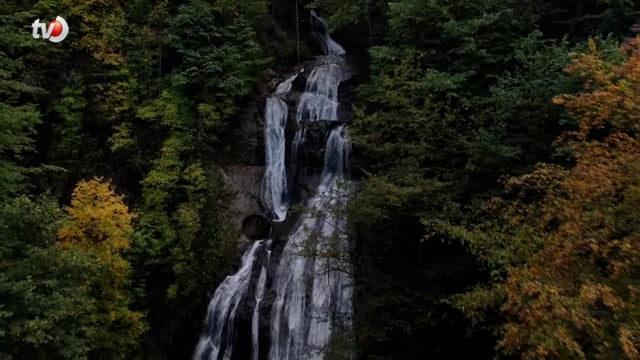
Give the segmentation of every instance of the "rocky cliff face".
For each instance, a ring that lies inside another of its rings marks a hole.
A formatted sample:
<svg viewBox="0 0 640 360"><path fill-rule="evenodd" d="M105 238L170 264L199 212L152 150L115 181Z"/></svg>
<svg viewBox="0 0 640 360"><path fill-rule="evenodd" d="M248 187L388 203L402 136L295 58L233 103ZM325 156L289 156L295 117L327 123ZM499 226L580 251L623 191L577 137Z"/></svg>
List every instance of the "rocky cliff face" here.
<svg viewBox="0 0 640 360"><path fill-rule="evenodd" d="M296 203L309 197L317 185L317 175L321 172L324 159L324 146L329 129L340 124L334 121L318 121L298 124L296 118L296 109L298 100L305 90L307 79L311 71L317 64L317 59L303 63L287 74L279 75L270 70L266 75L272 78L263 94L256 94L249 97L235 120L235 138L231 143L234 162L224 168L223 173L227 189L235 196L229 206L237 231L243 231L243 223L249 216L260 215L267 219L271 219L272 215L263 200L263 187L265 168L264 110L267 96L273 93L276 85L296 72L298 75L292 84L291 91L282 95L282 99L288 104L289 108L285 133L286 141L286 150L287 176L289 180L289 195L291 203ZM339 122L348 122L352 119L350 110L358 75L357 71L340 85L339 94L341 101L339 112ZM301 126L306 130L306 141L298 149L298 160L296 166L291 166L291 147L295 134ZM244 235L239 244L241 248L245 248L250 236L245 228Z"/></svg>
<svg viewBox="0 0 640 360"><path fill-rule="evenodd" d="M232 149L232 156L235 165L260 166L264 166L264 161L265 157L264 152L264 111L265 97L257 94L249 97L241 110L234 120L235 134L233 141L230 141Z"/></svg>
<svg viewBox="0 0 640 360"><path fill-rule="evenodd" d="M235 225L240 229L243 219L250 214L261 214L266 215L265 211L261 198L261 190L263 179L264 167L248 164L238 164L227 166L223 171L223 177L227 188L231 193L235 195L234 199L229 205L229 209L234 220Z"/></svg>

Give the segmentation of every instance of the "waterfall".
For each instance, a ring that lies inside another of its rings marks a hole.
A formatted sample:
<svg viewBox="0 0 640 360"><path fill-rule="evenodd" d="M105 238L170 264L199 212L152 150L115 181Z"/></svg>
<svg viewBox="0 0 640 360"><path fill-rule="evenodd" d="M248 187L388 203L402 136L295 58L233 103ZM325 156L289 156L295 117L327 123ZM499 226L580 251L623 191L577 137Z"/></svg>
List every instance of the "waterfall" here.
<svg viewBox="0 0 640 360"><path fill-rule="evenodd" d="M259 360L259 327L260 305L264 293L266 282L266 272L268 264L267 262L267 266L263 266L261 270L258 282L256 293L256 303L253 311L252 320L252 339L253 353L252 360Z"/></svg>
<svg viewBox="0 0 640 360"><path fill-rule="evenodd" d="M345 50L341 46L332 39L329 33L329 29L327 23L321 18L313 11L310 12L311 16L312 24L317 31L318 35L321 39L321 43L323 47L325 54L330 56L337 55L345 55Z"/></svg>
<svg viewBox="0 0 640 360"><path fill-rule="evenodd" d="M293 81L297 78L298 74L294 74L278 85L275 92L275 95L279 95L287 93L291 90L292 85Z"/></svg>
<svg viewBox="0 0 640 360"><path fill-rule="evenodd" d="M338 89L340 84L346 76L345 67L345 60L340 56L345 54L344 49L333 40L329 34L327 24L311 10L312 22L316 27L327 56L319 65L315 67L307 78L305 91L298 101L296 112L296 120L298 127L292 146L292 161L295 161L299 146L303 143L305 138L303 122L311 122L321 120L328 120L333 121L338 120L339 103L338 98Z"/></svg>
<svg viewBox="0 0 640 360"><path fill-rule="evenodd" d="M305 137L306 137L306 132L304 128L300 128L295 134L292 142L291 151L291 159L294 163L297 159L297 155L299 148L303 145Z"/></svg>
<svg viewBox="0 0 640 360"><path fill-rule="evenodd" d="M343 70L340 64L332 63L320 65L313 70L307 80L305 93L301 96L297 110L296 116L297 122L324 120L337 120L338 114L338 87L343 77Z"/></svg>
<svg viewBox="0 0 640 360"><path fill-rule="evenodd" d="M276 292L276 298L273 304L270 359L288 360L321 359L323 350L329 342L333 326L344 327L343 323L332 323L332 318L349 318L351 314L351 302L352 280L340 263L334 269L331 259L320 256L331 246L336 245L343 251L347 250L348 244L344 231L344 219L337 219L330 211L340 201L344 201L347 195L346 187L337 180L342 180L350 147L344 124L332 129L326 144L324 169L317 195L310 200L307 205L312 210L305 214L290 237L283 251L274 281ZM315 254L300 254L301 250L308 248L310 237Z"/></svg>
<svg viewBox="0 0 640 360"><path fill-rule="evenodd" d="M306 135L303 123L324 120L334 121L338 119L338 111L339 107L338 94L339 85L346 75L344 58L333 56L328 56L323 62L313 69L307 79L305 90L298 101L298 105L296 111L296 120L298 127L292 144L291 157L292 161L296 161L299 147L303 144ZM328 40L332 40L328 36Z"/></svg>
<svg viewBox="0 0 640 360"><path fill-rule="evenodd" d="M334 128L329 135L325 149L324 164L323 171L321 177L323 180L323 184L328 182L324 179L329 179L333 180L336 176L343 176L348 169L348 160L351 150L351 143L346 132L346 125L343 124Z"/></svg>
<svg viewBox="0 0 640 360"><path fill-rule="evenodd" d="M262 241L257 241L243 254L241 261L241 266L237 273L226 277L216 290L215 294L209 304L203 333L198 343L193 360L218 360L221 355L224 354L224 359L228 359L227 355L232 353L232 349L234 337L234 326L238 308L241 302L245 297L248 290L253 267L258 249L262 246Z"/></svg>
<svg viewBox="0 0 640 360"><path fill-rule="evenodd" d="M309 210L302 214L299 219L288 219L287 214L289 205L285 159L286 145L285 133L289 109L282 96L290 92L298 73L279 83L274 92L266 101L264 114L265 156L265 169L263 187L263 200L276 222L293 228L284 238L282 253L270 271L271 243L282 238L256 241L242 256L240 269L221 283L210 301L203 331L195 352L194 360L236 360L242 358L277 360L320 360L332 336L351 330L353 280L350 274L350 261L332 254L349 254L349 242L345 233L346 221L339 211L349 196L348 163L351 147L346 124L332 125L324 146L323 170L318 179L318 187L305 204ZM295 119L298 126L291 144L291 166L296 167L298 148L306 144L308 132L303 123L325 120L337 122L339 105L338 90L348 71L343 48L332 39L325 21L311 11L312 26L326 54L318 60L306 79L305 91L297 99ZM270 321L269 334L268 353L260 353L260 324L265 315ZM255 295L251 316L244 309L251 309L252 302L250 294ZM241 331L250 327L251 335ZM294 192L296 182L291 182ZM271 304L270 311L264 311Z"/></svg>
<svg viewBox="0 0 640 360"><path fill-rule="evenodd" d="M287 210L287 184L285 164L285 128L287 120L288 106L279 98L274 96L267 99L265 110L265 171L263 192L266 205L271 209L275 216L275 220L280 221L284 220ZM279 90L286 89L286 84L284 88L279 88ZM287 85L290 89L291 84Z"/></svg>

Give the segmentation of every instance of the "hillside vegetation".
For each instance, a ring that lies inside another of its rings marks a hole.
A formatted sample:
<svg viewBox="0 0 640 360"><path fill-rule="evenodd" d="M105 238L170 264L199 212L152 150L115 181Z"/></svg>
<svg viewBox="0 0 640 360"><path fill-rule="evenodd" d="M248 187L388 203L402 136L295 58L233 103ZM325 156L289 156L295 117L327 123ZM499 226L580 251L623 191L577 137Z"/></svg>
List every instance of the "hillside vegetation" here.
<svg viewBox="0 0 640 360"><path fill-rule="evenodd" d="M249 95L263 93L268 86L270 69L284 73L313 54L306 34L310 8L323 16L362 74L352 106L353 163L359 187L347 213L355 244L355 349L333 349L326 357L341 359L354 350L359 359L457 359L462 358L639 359L640 351L640 38L634 31L640 4L630 0L505 0L317 0L310 2L247 0L100 0L0 1L0 238L0 359L178 359L191 357L211 292L237 262L237 237L228 215L228 195L219 170L233 161L239 114ZM63 16L73 29L59 45L31 37L31 22Z"/></svg>

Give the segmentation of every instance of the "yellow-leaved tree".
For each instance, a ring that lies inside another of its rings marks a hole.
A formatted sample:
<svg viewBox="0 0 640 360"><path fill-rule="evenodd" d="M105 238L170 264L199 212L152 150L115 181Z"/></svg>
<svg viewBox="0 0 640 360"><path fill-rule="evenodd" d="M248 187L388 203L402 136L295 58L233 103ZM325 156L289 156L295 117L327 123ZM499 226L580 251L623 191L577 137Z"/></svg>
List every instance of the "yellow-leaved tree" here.
<svg viewBox="0 0 640 360"><path fill-rule="evenodd" d="M101 178L80 181L73 192L71 203L67 210L69 218L58 233L59 243L63 248L75 248L94 257L95 263L90 278L92 293L95 302L94 317L95 326L87 336L92 339L91 343L96 345L91 358L106 358L111 359L124 358L138 347L138 339L147 328L141 312L134 311L129 308L132 298L129 278L131 267L124 255L130 248L133 231L132 222L134 215L130 212L121 195L117 194L109 181Z"/></svg>

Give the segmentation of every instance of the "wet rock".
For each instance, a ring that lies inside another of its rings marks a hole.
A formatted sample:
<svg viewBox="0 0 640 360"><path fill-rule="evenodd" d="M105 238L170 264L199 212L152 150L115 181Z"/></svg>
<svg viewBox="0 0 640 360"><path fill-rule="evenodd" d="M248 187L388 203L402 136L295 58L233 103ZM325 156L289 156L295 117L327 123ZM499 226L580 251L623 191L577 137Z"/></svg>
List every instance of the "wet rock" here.
<svg viewBox="0 0 640 360"><path fill-rule="evenodd" d="M226 189L233 195L232 200L229 204L229 210L236 229L240 232L242 228L242 222L248 215L255 214L266 215L266 210L263 205L262 198L262 188L264 173L264 166L238 165L228 166L223 171L223 177Z"/></svg>
<svg viewBox="0 0 640 360"><path fill-rule="evenodd" d="M326 120L322 120L311 122L304 122L300 124L292 123L288 139L289 150L287 154L288 159L289 199L291 203L301 203L312 196L318 185L319 180L319 176L324 166L324 158L325 146L327 139L329 133L334 126L339 126L341 122ZM293 137L298 128L305 130L305 139L299 146L297 152L297 159L290 159L291 155L290 149Z"/></svg>
<svg viewBox="0 0 640 360"><path fill-rule="evenodd" d="M352 121L353 117L352 111L352 106L355 101L357 94L357 86L359 79L352 77L342 82L338 90L338 96L340 100L340 105L338 109L338 118L340 122L349 123Z"/></svg>
<svg viewBox="0 0 640 360"><path fill-rule="evenodd" d="M243 219L241 227L242 229L242 233L249 239L254 241L259 240L266 239L270 235L271 231L271 221L264 216L260 214L251 214Z"/></svg>
<svg viewBox="0 0 640 360"><path fill-rule="evenodd" d="M292 90L288 92L288 93L280 95L281 99L286 102L289 107L289 114L291 118L291 115L295 116L296 108L296 107L298 100L303 93L302 91Z"/></svg>
<svg viewBox="0 0 640 360"><path fill-rule="evenodd" d="M264 165L264 122L263 113L265 100L264 96L254 95L247 99L240 112L236 115L233 123L237 126L234 131L235 139L230 142L232 158L235 164L256 165Z"/></svg>
<svg viewBox="0 0 640 360"><path fill-rule="evenodd" d="M276 72L272 69L270 68L268 68L263 71L263 76L270 78L277 76Z"/></svg>
<svg viewBox="0 0 640 360"><path fill-rule="evenodd" d="M292 83L292 91L297 92L304 92L306 86L306 82L308 74L304 72L304 69L303 71L299 73L295 80Z"/></svg>
<svg viewBox="0 0 640 360"><path fill-rule="evenodd" d="M302 143L298 151L298 164L301 165L306 166L315 173L317 174L322 171L324 160L324 150L328 134L331 128L338 123L334 121L320 120L321 121L307 122L300 123L300 127L304 130L306 135L304 143Z"/></svg>

